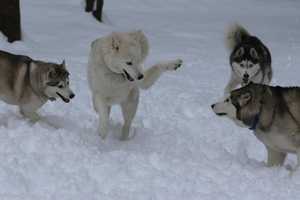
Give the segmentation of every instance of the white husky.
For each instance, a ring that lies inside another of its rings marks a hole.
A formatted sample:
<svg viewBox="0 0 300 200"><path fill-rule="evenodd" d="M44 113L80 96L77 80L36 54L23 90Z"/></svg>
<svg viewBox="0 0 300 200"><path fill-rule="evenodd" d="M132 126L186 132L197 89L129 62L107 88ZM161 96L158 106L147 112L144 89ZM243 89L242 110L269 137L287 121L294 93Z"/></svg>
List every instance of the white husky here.
<svg viewBox="0 0 300 200"><path fill-rule="evenodd" d="M92 92L93 103L95 111L99 114L100 121L99 126L100 135L104 140L107 135L110 110L112 105L117 104L121 105L124 121L121 139L124 140L128 139L131 124L137 109L139 98L139 88L146 89L153 85L163 72L176 70L178 68L182 65L182 60L179 59L171 61L156 64L144 72L142 66L145 59L148 54L149 48L148 42L146 37L142 31L124 33L116 32L104 37L98 39L92 42L90 55L88 65L88 73L89 85Z"/></svg>

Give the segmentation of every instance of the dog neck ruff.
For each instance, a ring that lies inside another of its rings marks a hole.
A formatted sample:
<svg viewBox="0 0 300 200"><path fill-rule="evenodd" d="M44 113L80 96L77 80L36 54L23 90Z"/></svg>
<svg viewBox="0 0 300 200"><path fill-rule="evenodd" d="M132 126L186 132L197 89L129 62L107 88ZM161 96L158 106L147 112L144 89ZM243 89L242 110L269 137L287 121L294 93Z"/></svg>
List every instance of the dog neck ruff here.
<svg viewBox="0 0 300 200"><path fill-rule="evenodd" d="M259 122L260 116L260 112L258 115L257 113L254 117L252 124L249 128L250 130L255 131Z"/></svg>

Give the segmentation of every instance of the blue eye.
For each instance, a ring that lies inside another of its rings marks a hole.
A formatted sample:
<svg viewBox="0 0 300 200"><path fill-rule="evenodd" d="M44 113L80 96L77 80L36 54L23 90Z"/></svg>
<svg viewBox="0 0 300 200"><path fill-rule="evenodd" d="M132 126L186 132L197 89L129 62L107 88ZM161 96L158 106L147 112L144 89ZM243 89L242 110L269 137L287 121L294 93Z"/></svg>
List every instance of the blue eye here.
<svg viewBox="0 0 300 200"><path fill-rule="evenodd" d="M56 86L60 83L58 82L50 82L46 83L48 86Z"/></svg>

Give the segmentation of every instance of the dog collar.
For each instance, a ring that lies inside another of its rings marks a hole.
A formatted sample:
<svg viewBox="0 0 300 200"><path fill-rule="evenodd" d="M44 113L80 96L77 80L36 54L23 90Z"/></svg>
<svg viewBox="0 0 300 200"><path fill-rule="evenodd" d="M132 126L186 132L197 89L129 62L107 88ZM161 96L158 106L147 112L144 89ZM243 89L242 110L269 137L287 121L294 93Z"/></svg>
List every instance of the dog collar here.
<svg viewBox="0 0 300 200"><path fill-rule="evenodd" d="M259 122L260 116L260 112L258 115L257 113L254 117L252 125L249 127L250 130L255 131Z"/></svg>

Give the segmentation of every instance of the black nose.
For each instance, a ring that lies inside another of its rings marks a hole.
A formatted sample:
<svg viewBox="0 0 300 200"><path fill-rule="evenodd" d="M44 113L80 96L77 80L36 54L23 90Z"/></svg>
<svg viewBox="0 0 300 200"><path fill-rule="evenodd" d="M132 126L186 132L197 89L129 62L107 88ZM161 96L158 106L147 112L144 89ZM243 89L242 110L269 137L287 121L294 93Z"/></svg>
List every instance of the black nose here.
<svg viewBox="0 0 300 200"><path fill-rule="evenodd" d="M212 110L215 106L215 104L212 104L211 106Z"/></svg>
<svg viewBox="0 0 300 200"><path fill-rule="evenodd" d="M138 80L140 80L144 78L144 76L145 75L141 74L138 76Z"/></svg>
<svg viewBox="0 0 300 200"><path fill-rule="evenodd" d="M247 73L242 76L247 79L249 78L249 75Z"/></svg>
<svg viewBox="0 0 300 200"><path fill-rule="evenodd" d="M75 97L75 94L72 94L68 97L71 99Z"/></svg>

